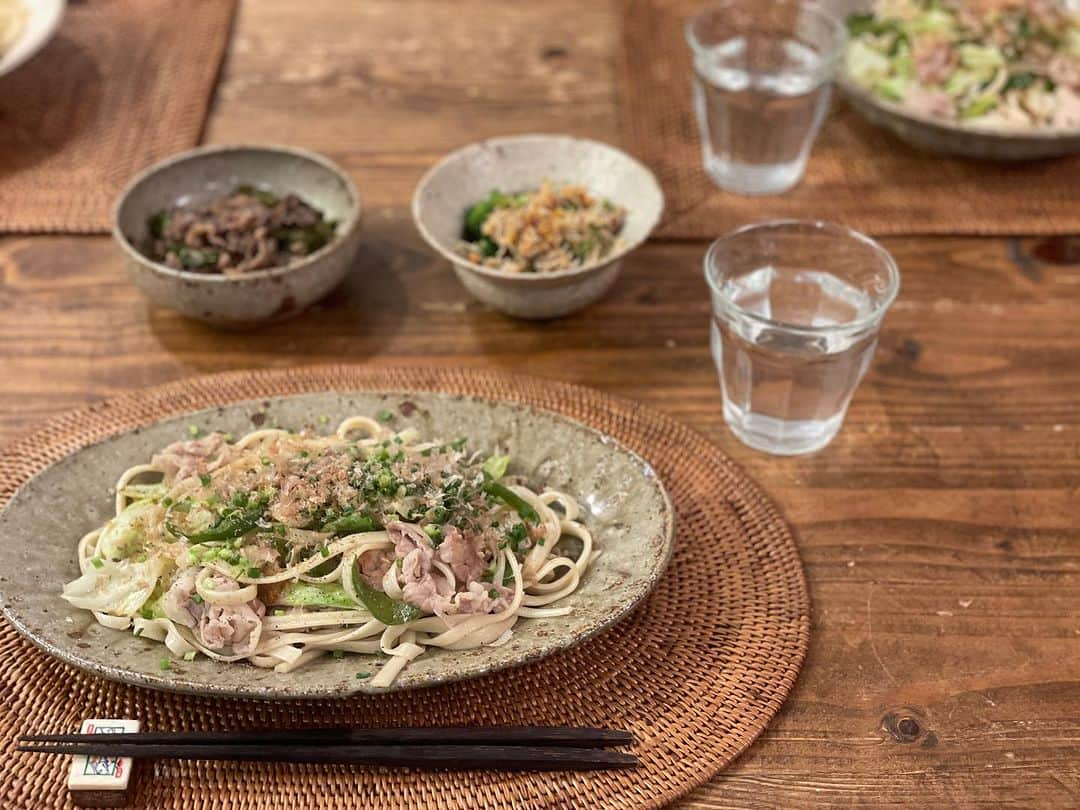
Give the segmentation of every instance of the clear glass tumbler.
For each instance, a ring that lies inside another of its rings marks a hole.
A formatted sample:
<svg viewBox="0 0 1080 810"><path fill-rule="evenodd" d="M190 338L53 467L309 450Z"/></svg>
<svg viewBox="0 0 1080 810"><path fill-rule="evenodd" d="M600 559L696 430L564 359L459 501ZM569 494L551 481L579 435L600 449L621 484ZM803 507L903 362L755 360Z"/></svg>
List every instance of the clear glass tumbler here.
<svg viewBox="0 0 1080 810"><path fill-rule="evenodd" d="M820 222L778 221L745 227L713 242L705 257L705 273L712 295L711 347L722 385L724 418L735 435L748 446L780 456L813 452L827 445L840 429L851 397L871 362L883 316L899 291L899 270L890 255L877 243L856 231Z"/></svg>
<svg viewBox="0 0 1080 810"><path fill-rule="evenodd" d="M828 109L831 79L846 42L844 22L818 5L804 0L721 0L703 8L685 24L686 37L693 54L695 108L699 127L705 169L717 186L744 195L778 194L796 185L804 173L810 149Z"/></svg>

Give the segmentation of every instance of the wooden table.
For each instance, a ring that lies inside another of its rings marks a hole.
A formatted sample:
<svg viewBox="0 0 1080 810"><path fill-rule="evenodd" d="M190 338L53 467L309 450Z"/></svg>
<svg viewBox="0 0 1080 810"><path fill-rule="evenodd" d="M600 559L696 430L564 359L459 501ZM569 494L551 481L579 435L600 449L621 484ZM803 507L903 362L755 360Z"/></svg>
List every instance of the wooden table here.
<svg viewBox="0 0 1080 810"><path fill-rule="evenodd" d="M451 148L485 136L530 131L567 132L617 142L613 65L618 21L615 3L400 0L254 0L243 4L207 133L208 142L277 141L320 150L348 167L368 203L365 246L354 276L312 313L253 333L220 333L152 306L128 283L107 237L33 237L0 239L0 441L64 410L114 394L203 372L336 361L467 365L505 369L580 383L639 400L696 427L740 461L781 506L797 531L814 601L811 652L793 695L761 740L728 770L685 800L685 807L913 804L923 806L998 804L1024 807L1080 805L1080 265L1040 263L1029 245L1000 239L889 238L903 275L902 293L886 322L877 358L835 443L813 457L785 460L748 451L725 430L707 339L709 310L701 270L702 244L652 243L630 256L618 286L602 303L563 321L539 324L512 321L475 304L414 232L407 209L413 186L425 168Z"/></svg>

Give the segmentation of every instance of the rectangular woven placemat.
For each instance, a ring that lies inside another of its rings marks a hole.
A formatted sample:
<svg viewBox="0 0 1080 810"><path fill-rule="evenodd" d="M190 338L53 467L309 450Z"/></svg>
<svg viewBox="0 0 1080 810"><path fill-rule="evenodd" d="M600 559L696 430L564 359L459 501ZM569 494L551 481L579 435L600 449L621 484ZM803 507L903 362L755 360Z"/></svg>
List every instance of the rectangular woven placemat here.
<svg viewBox="0 0 1080 810"><path fill-rule="evenodd" d="M655 171L666 195L666 216L655 235L670 238L710 238L749 222L785 217L827 219L878 235L913 234L1068 234L1080 229L1080 156L1021 164L1000 164L939 158L910 148L886 132L867 123L842 101L835 104L812 152L806 176L798 187L784 195L750 198L724 192L711 183L703 169L691 97L691 59L682 32L683 21L705 0L622 0L623 32L619 66L620 122L624 146Z"/></svg>
<svg viewBox="0 0 1080 810"><path fill-rule="evenodd" d="M109 229L111 208L120 189L138 170L175 152L194 146L198 141L229 34L236 0L96 0L82 4L70 4L56 36L37 56L8 76L0 77L0 232L103 232Z"/></svg>

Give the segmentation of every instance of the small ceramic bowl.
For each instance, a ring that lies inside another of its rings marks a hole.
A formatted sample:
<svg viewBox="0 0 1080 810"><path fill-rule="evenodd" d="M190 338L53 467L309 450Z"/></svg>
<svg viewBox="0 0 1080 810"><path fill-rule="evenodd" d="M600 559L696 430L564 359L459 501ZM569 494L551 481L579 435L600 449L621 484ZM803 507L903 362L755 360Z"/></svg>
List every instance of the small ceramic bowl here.
<svg viewBox="0 0 1080 810"><path fill-rule="evenodd" d="M663 211L663 194L653 174L642 164L614 147L588 139L551 135L526 135L497 138L469 145L446 156L426 173L417 187L411 207L417 228L431 247L450 261L460 281L473 296L505 314L528 319L545 319L563 316L584 308L601 297L615 281L623 257L646 240ZM627 218L617 248L597 263L581 268L557 272L512 274L474 264L458 253L466 210L496 189L510 193L537 188L545 178L556 184L579 184L627 209Z"/></svg>
<svg viewBox="0 0 1080 810"><path fill-rule="evenodd" d="M126 269L135 284L155 303L173 309L186 316L219 326L244 327L297 315L332 289L347 275L355 259L360 241L361 202L359 194L343 170L324 157L301 150L281 147L241 146L202 147L173 157L142 172L122 192L114 212L113 234L124 256ZM227 193L243 183L280 193L295 193L338 223L335 238L322 248L287 265L233 276L176 270L145 256L141 249L149 241L148 220L153 214L177 204L197 204Z"/></svg>

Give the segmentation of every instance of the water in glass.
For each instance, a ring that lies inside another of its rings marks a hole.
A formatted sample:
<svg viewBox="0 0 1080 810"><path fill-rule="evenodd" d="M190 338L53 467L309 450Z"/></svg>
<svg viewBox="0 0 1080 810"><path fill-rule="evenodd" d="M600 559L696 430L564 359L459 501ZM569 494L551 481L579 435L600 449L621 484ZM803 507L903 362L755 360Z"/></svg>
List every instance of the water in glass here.
<svg viewBox="0 0 1080 810"><path fill-rule="evenodd" d="M840 428L851 397L871 361L877 341L877 327L846 331L843 326L866 317L875 305L867 293L825 271L764 266L725 280L724 297L742 311L713 319L711 342L724 393L725 419L739 438L750 446L776 454L807 453L825 446ZM790 327L838 327L834 329L798 330ZM743 313L778 322L775 326Z"/></svg>
<svg viewBox="0 0 1080 810"><path fill-rule="evenodd" d="M751 33L731 38L701 49L695 57L694 92L705 168L717 185L744 194L777 194L794 186L803 175L811 145L827 110L830 87L820 68L822 57L813 47L793 39L776 39Z"/></svg>

